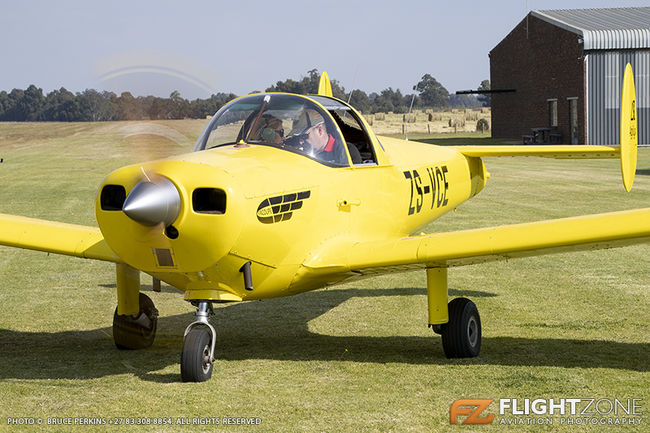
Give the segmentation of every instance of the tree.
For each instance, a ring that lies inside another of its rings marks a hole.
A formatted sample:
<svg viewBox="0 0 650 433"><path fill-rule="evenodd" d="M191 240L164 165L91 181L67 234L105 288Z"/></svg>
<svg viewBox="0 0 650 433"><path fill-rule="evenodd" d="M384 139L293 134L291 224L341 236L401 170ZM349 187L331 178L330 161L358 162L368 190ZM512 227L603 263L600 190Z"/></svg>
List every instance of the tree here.
<svg viewBox="0 0 650 433"><path fill-rule="evenodd" d="M5 112L5 116L4 120L13 121L25 121L25 114L23 110L22 103L24 96L24 91L21 89L16 89L14 88L8 95Z"/></svg>
<svg viewBox="0 0 650 433"><path fill-rule="evenodd" d="M417 85L415 90L419 92L422 106L431 107L448 107L449 92L433 77L429 74L425 74Z"/></svg>
<svg viewBox="0 0 650 433"><path fill-rule="evenodd" d="M79 102L82 120L89 121L106 121L118 119L117 98L113 92L104 92L100 93L93 89L87 89L83 92L76 95Z"/></svg>
<svg viewBox="0 0 650 433"><path fill-rule="evenodd" d="M25 90L21 104L21 110L24 114L24 120L31 121L36 121L40 119L45 103L45 98L41 89L32 84Z"/></svg>
<svg viewBox="0 0 650 433"><path fill-rule="evenodd" d="M373 102L372 113L380 112L407 113L411 100L408 96L404 97L399 89L394 90L390 87L388 89L384 89L379 95L375 94L371 94L371 98Z"/></svg>
<svg viewBox="0 0 650 433"><path fill-rule="evenodd" d="M481 103L483 107L490 107L491 105L491 96L488 92L487 94L479 94L477 98ZM479 91L484 90L491 90L490 80L483 80L478 88Z"/></svg>
<svg viewBox="0 0 650 433"><path fill-rule="evenodd" d="M317 94L320 75L317 68L307 71L307 76L303 77L299 82L292 79L288 79L284 81L279 81L274 85L266 89L266 92L282 92L300 94ZM347 100L345 89L341 86L337 80L330 80L332 88L332 93L334 97L344 100Z"/></svg>
<svg viewBox="0 0 650 433"><path fill-rule="evenodd" d="M153 98L147 112L151 120L160 119L167 119L167 115L165 99L157 97L153 97Z"/></svg>
<svg viewBox="0 0 650 433"><path fill-rule="evenodd" d="M45 106L43 113L42 120L51 121L77 121L82 120L82 116L77 98L73 93L62 87L58 90L54 90L47 95L45 99Z"/></svg>
<svg viewBox="0 0 650 433"><path fill-rule="evenodd" d="M181 97L180 93L176 90L170 94L168 101L169 113L169 118L174 119L182 119L189 116L190 112L190 106L189 102L185 99Z"/></svg>
<svg viewBox="0 0 650 433"><path fill-rule="evenodd" d="M9 120L7 119L6 118L7 113L11 108L11 101L7 92L5 91L1 91L0 94L0 120Z"/></svg>
<svg viewBox="0 0 650 433"><path fill-rule="evenodd" d="M190 103L190 114L192 118L204 118L209 115L212 115L228 102L236 97L236 95L232 93L217 93L219 94L214 94L208 99L196 99Z"/></svg>
<svg viewBox="0 0 650 433"><path fill-rule="evenodd" d="M357 89L358 90L353 90L350 96L348 96L351 105L359 111L363 113L370 113L372 110L372 102L369 97L364 91Z"/></svg>
<svg viewBox="0 0 650 433"><path fill-rule="evenodd" d="M469 95L463 94L459 95L453 94L449 96L449 106L453 108L460 107L480 107L481 105L478 99L475 95Z"/></svg>
<svg viewBox="0 0 650 433"><path fill-rule="evenodd" d="M123 92L117 99L117 104L118 118L121 120L138 120L142 119L143 115L143 111L141 106L139 102L133 96L130 92Z"/></svg>

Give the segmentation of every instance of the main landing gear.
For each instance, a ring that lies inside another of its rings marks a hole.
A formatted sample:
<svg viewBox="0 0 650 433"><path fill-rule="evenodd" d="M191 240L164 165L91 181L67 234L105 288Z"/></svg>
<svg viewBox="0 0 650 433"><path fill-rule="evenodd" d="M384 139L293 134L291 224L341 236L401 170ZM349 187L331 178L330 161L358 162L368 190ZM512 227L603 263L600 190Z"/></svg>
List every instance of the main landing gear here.
<svg viewBox="0 0 650 433"><path fill-rule="evenodd" d="M478 356L481 345L481 326L480 317L476 305L470 300L466 298L455 298L448 304L449 316L449 322L446 324L433 326L435 332L442 336L442 342L444 353L447 358L469 358Z"/></svg>
<svg viewBox="0 0 650 433"><path fill-rule="evenodd" d="M153 302L146 294L139 293L139 310L138 314L132 315L119 315L116 307L113 322L113 335L115 344L119 350L143 349L152 345L156 334L158 315L158 311L155 307Z"/></svg>
<svg viewBox="0 0 650 433"><path fill-rule="evenodd" d="M181 358L181 377L183 382L203 382L209 380L212 374L213 366L215 360L214 355L216 340L216 332L208 320L209 315L214 313L211 302L207 301L196 301L194 304L197 308L195 315L195 320L186 328L184 336Z"/></svg>
<svg viewBox="0 0 650 433"><path fill-rule="evenodd" d="M481 322L477 307L472 301L466 298L456 298L447 304L448 293L447 286L447 268L427 268L427 287L429 318L429 325L436 333L441 335L444 353L447 358L469 358L478 356L481 345Z"/></svg>

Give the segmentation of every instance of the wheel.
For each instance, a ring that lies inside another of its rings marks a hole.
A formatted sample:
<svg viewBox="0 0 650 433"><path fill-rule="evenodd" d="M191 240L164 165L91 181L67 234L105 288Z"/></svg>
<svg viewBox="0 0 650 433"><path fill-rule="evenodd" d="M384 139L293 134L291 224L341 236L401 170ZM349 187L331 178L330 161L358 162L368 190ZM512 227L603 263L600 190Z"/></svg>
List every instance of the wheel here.
<svg viewBox="0 0 650 433"><path fill-rule="evenodd" d="M153 302L147 295L140 293L139 298L140 312L137 316L125 315L118 315L117 308L115 309L113 324L113 336L116 347L121 350L128 350L143 349L152 345L155 337L157 327L158 311L155 307Z"/></svg>
<svg viewBox="0 0 650 433"><path fill-rule="evenodd" d="M181 357L181 376L183 382L203 382L208 380L211 376L213 368L213 364L210 358L211 340L211 335L208 329L201 327L200 328L194 327L184 338Z"/></svg>
<svg viewBox="0 0 650 433"><path fill-rule="evenodd" d="M481 325L480 318L477 307L473 302L466 298L455 298L448 304L449 318L449 322L441 327L442 341L444 352L447 358L466 358L479 356L481 342Z"/></svg>

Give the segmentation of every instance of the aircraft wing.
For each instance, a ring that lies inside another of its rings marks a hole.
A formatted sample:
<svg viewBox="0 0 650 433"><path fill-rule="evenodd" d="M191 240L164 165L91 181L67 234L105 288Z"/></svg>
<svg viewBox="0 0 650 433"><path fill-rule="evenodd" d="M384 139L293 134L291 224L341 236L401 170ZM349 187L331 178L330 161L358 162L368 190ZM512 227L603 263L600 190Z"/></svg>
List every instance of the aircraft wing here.
<svg viewBox="0 0 650 433"><path fill-rule="evenodd" d="M119 258L107 245L99 228L48 221L12 215L0 214L0 245L29 249L84 258L114 262L121 262Z"/></svg>
<svg viewBox="0 0 650 433"><path fill-rule="evenodd" d="M603 249L636 244L650 241L650 208L633 210L492 227L425 235L382 241L375 241L353 244L348 251L348 265L350 271L362 274L381 273L396 268L459 266L498 260L580 250Z"/></svg>

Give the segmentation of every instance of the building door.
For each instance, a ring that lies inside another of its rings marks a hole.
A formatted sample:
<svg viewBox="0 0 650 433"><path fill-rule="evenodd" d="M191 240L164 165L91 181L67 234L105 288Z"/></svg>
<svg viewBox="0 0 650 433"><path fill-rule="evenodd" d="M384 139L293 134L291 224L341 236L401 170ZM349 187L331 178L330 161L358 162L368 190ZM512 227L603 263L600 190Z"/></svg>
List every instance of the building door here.
<svg viewBox="0 0 650 433"><path fill-rule="evenodd" d="M569 115L570 121L570 130L571 144L579 144L578 131L578 109L577 98L568 98L569 102L569 107L570 111Z"/></svg>

